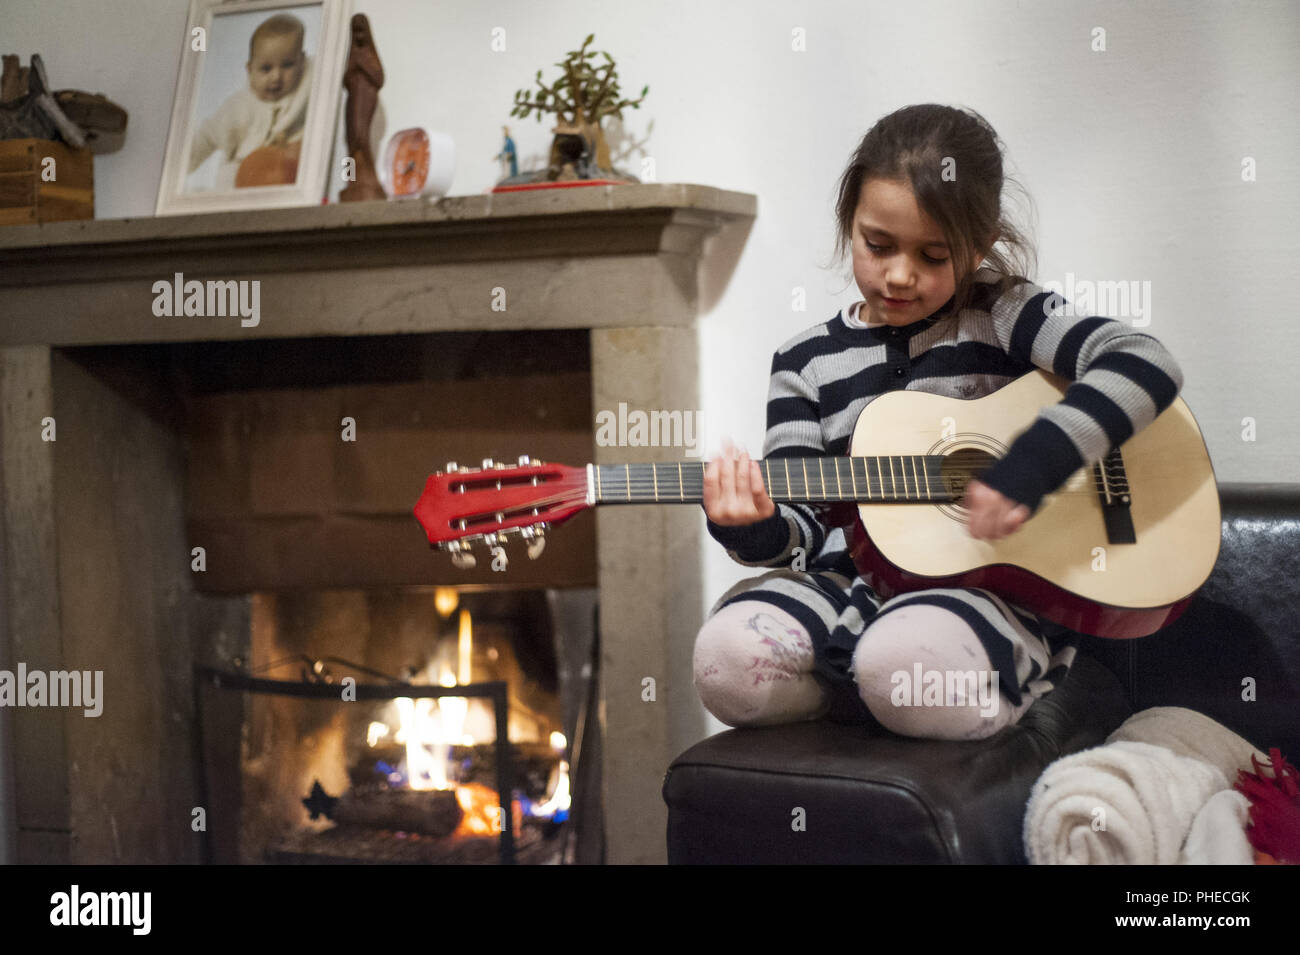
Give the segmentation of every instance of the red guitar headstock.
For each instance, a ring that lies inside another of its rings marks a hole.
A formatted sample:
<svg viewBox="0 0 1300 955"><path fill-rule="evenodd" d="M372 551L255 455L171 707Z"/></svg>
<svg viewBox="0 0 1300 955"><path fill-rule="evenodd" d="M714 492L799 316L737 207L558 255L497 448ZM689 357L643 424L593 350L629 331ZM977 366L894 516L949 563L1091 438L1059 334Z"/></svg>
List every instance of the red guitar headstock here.
<svg viewBox="0 0 1300 955"><path fill-rule="evenodd" d="M545 528L563 521L589 505L586 469L535 461L524 455L513 466L484 459L479 468L461 467L454 462L429 477L413 512L433 546L449 552L456 567L471 569L477 562L469 547L480 540L490 549L505 543L508 534L516 534L528 543L528 557L535 560L545 545Z"/></svg>

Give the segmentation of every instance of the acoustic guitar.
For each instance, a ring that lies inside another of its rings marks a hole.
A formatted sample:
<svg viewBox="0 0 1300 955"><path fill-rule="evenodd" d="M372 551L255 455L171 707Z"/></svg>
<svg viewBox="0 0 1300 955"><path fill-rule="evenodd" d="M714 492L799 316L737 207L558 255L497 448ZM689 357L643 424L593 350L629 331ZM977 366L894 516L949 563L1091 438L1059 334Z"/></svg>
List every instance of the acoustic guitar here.
<svg viewBox="0 0 1300 955"><path fill-rule="evenodd" d="M1036 370L983 398L964 400L911 391L886 392L866 405L856 422L847 457L769 458L759 462L765 488L774 502L828 504L827 524L844 526L858 573L883 597L934 587L981 587L1072 630L1112 639L1146 636L1176 619L1212 571L1220 544L1220 500L1207 448L1193 416L1180 397L1150 424L1095 464L1079 469L1017 532L997 541L976 540L969 535L963 499L967 483L992 464L1047 405L1059 402L1070 382ZM429 477L414 512L432 545L449 553L457 567L474 567L473 543L494 550L515 535L526 543L530 559L540 555L547 529L594 505L702 503L704 461L568 466L522 458L510 465L485 460L481 468L450 465Z"/></svg>

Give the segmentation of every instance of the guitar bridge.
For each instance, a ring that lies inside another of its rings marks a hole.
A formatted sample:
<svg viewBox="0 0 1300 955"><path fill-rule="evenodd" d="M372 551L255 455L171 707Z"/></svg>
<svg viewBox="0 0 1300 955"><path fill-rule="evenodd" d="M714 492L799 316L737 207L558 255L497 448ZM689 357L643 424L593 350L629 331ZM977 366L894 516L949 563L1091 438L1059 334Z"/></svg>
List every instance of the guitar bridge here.
<svg viewBox="0 0 1300 955"><path fill-rule="evenodd" d="M1112 448L1105 457L1092 466L1108 541L1111 544L1136 544L1136 536L1130 509L1131 496L1120 448Z"/></svg>

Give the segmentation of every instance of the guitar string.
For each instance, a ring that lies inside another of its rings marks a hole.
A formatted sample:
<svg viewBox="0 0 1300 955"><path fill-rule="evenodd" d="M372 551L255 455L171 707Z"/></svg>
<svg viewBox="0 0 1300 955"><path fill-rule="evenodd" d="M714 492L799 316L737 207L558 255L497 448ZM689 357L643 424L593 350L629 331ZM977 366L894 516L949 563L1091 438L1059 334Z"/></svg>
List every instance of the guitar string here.
<svg viewBox="0 0 1300 955"><path fill-rule="evenodd" d="M659 483L655 475L641 476L645 462L633 466L638 468L638 477L618 481L616 472L609 475L609 492L600 496L610 498L609 503L616 503L619 495L627 496L634 494L643 499L637 503L649 503L664 497L672 498L670 481L665 480L663 493L659 493ZM870 494L899 497L898 484L903 484L903 496L914 499L918 503L923 503L920 489L910 490L905 479L891 478L893 486L887 489L882 475L875 478L865 475L868 497L833 498L828 495L808 495L806 501L810 503L871 503ZM515 508L528 508L561 503L585 503L586 490L571 489L516 504ZM947 492L942 486L946 476L965 476L982 473L983 469L965 468L947 468L937 477L925 474L927 500L931 491ZM1058 490L1054 494L1107 494L1106 483L1093 471L1091 487ZM691 475L689 483L692 497L703 496L703 471L698 473L700 484L696 485L697 474ZM782 501L798 502L805 499L794 493L793 481L789 481L784 493L777 491ZM1143 473L1143 483L1149 485L1163 474ZM1127 477L1110 476L1118 484L1126 483ZM662 466L673 467L677 462L656 462ZM1117 487L1113 493L1124 494L1127 488ZM811 493L812 483L810 478L804 488ZM914 474L911 484L915 487L919 482ZM600 465L617 469L620 465ZM949 496L947 503L955 500ZM822 476L819 468L819 484Z"/></svg>
<svg viewBox="0 0 1300 955"><path fill-rule="evenodd" d="M986 468L960 467L944 467L939 474L892 476L887 479L879 474L862 478L871 491L881 490L888 486L904 486L906 493L921 493L911 491L909 487L918 486L923 481L927 488L935 489L943 486L945 480L952 477L973 477L985 472ZM646 464L631 465L638 468L638 474L629 480L616 471L606 479L610 486L605 496L612 498L625 491L629 486L637 492L663 485L668 489L660 496L671 496L671 481L657 479L655 475L644 476L639 472ZM1117 474L1115 468L1107 469L1105 477L1099 476L1091 465L1085 465L1089 472L1093 491L1105 493L1108 484L1120 486L1114 489L1123 492L1128 479L1127 473ZM811 490L832 482L838 477L842 485L844 475L833 472L829 475L822 475L819 468L817 477L801 482L791 479L784 484L788 490L797 485ZM690 476L689 481L694 491L703 474ZM1088 493L1088 488L1066 490L1058 493ZM1143 482L1162 475L1143 472ZM818 500L846 500L850 498L833 498L818 496ZM658 462L659 466L674 467L674 462ZM603 468L622 468L624 465L599 465ZM851 480L858 480L858 471L851 474ZM816 459L773 459L799 461ZM772 486L779 486L780 481L774 481Z"/></svg>
<svg viewBox="0 0 1300 955"><path fill-rule="evenodd" d="M514 508L528 508L555 505L581 505L586 503L586 490L571 490L557 493L515 505ZM874 503L869 499L834 499L817 496L805 499L783 494L773 500L778 503L839 503L859 505ZM1104 493L1100 486L1094 488L1064 489L1053 492L1053 497L1084 494L1092 498ZM932 501L916 496L917 492L905 492L906 498L902 503L921 503L960 504L961 497L950 497L937 501ZM626 503L618 498L620 494L627 494L628 490L620 487L602 495L611 499L599 503ZM634 480L631 490L633 494L650 494L651 484L638 485ZM648 496L630 503L644 504L655 503L672 503L671 499L658 501ZM1148 487L1158 482L1153 479L1154 475L1144 474L1144 485ZM529 515L536 519L530 523L544 522L545 515ZM882 488L877 488L882 499L891 494ZM699 503L702 498L702 492L697 499L685 503ZM478 533L467 527L462 533ZM892 495L898 497L897 490Z"/></svg>
<svg viewBox="0 0 1300 955"><path fill-rule="evenodd" d="M560 492L513 505L512 509L540 507L554 505L585 504L587 494L582 489ZM778 494L776 501L790 503L824 503L869 504L874 502L869 498L853 498L839 499L817 496L804 499L792 494ZM640 498L633 503L657 503L652 496L652 484L633 482L630 492ZM596 503L627 503L619 498L628 494L629 489L621 485L601 495L610 499ZM1101 488L1059 489L1053 496L1086 494L1090 497L1098 496ZM903 491L907 503L928 503L927 499L920 497L918 491ZM882 499L889 496L899 497L899 491L873 487ZM950 496L934 503L958 504L962 498ZM535 517L537 523L544 520L544 515L521 515ZM659 503L672 503L671 496L666 502L661 494ZM1152 483L1148 474L1144 483L1148 485ZM697 499L686 503L698 503ZM483 514L493 512L485 510Z"/></svg>
<svg viewBox="0 0 1300 955"><path fill-rule="evenodd" d="M630 492L641 495L658 493L660 498L673 498L670 481L637 475L630 480L614 480L622 475L612 474L605 480L609 487L602 491L601 498L608 498L608 503L616 503L619 496L625 496ZM888 486L881 477L867 479L868 491L882 495L897 494L900 485L906 495L921 495L918 479L891 478L892 486ZM586 499L585 490L573 490L545 496L514 505L520 507ZM1093 473L1091 487L1061 489L1054 493L1083 494L1104 493L1107 486ZM857 500L869 503L871 498L862 498L860 491L858 497L834 497L828 494L809 495L811 500L830 503ZM944 476L956 476L958 472L946 472L940 476L927 476L925 482L928 490L945 492ZM1144 484L1158 483L1159 479L1183 472L1143 472L1142 479ZM702 478L692 476L687 483L693 497L703 491ZM782 498L795 495L795 483L792 479L781 494ZM801 487L810 493L822 483L810 480ZM1123 484L1127 478L1113 477L1114 483ZM967 471L965 475L983 473L978 471ZM602 465L601 467L620 467L616 465ZM1115 489L1123 493L1123 487Z"/></svg>

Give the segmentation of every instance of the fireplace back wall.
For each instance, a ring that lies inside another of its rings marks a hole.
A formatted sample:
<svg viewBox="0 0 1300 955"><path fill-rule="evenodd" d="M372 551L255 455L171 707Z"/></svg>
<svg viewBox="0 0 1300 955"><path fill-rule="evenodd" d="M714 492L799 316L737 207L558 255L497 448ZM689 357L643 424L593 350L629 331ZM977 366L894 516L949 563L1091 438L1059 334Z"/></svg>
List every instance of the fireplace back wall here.
<svg viewBox="0 0 1300 955"><path fill-rule="evenodd" d="M103 670L103 713L92 719L73 707L13 709L19 862L144 863L198 861L192 672L195 661L224 667L249 652L249 592L442 584L510 587L593 587L596 582L593 518L581 513L550 538L540 561L511 550L507 572L493 574L488 560L466 574L429 548L411 510L427 475L450 459L476 465L483 456L512 461L518 453L579 465L593 459L590 367L585 332L552 331L532 333L470 333L8 350L0 381L6 421L32 420L3 432L5 459L24 463L5 472L5 520L24 557L7 565L8 593L26 588L42 596L11 603L10 657L33 668ZM30 498L34 486L54 496L51 528L9 504ZM42 440L40 421L53 408L58 440ZM48 354L48 372L35 366Z"/></svg>

